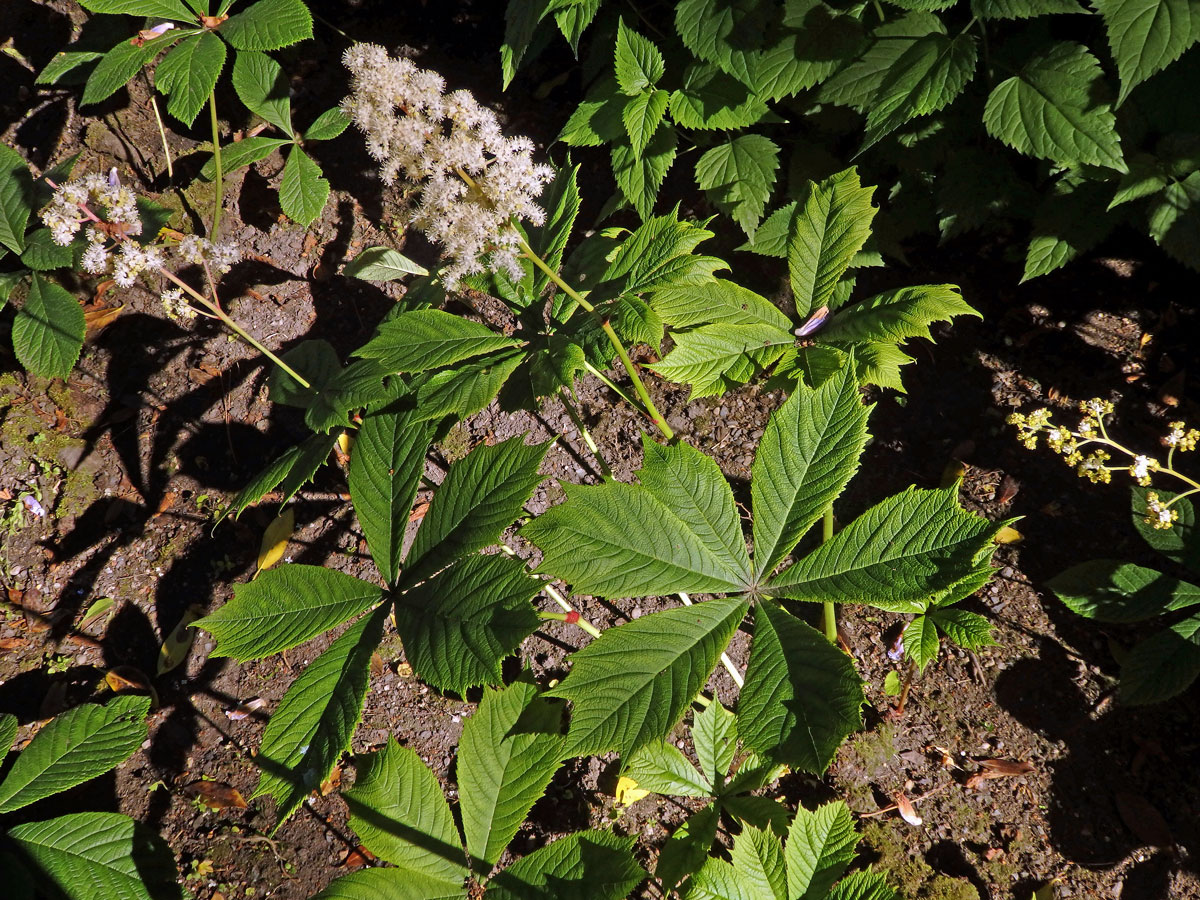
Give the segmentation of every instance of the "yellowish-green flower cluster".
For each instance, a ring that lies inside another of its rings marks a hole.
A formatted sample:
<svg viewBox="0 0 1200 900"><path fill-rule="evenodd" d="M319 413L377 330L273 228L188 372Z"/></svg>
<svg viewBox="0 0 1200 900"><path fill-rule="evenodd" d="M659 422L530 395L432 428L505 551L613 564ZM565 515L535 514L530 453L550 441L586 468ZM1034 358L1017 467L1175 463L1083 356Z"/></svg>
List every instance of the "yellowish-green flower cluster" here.
<svg viewBox="0 0 1200 900"><path fill-rule="evenodd" d="M1172 464L1175 451L1184 452L1195 449L1200 443L1200 430L1187 428L1183 421L1171 422L1169 433L1161 439L1168 452L1165 464L1153 457L1136 453L1115 441L1108 435L1104 419L1114 412L1112 402L1096 398L1079 403L1078 407L1083 416L1074 430L1051 423L1051 411L1043 408L1026 414L1014 413L1008 417L1007 422L1018 427L1018 438L1027 449L1036 449L1039 435L1045 435L1046 444L1082 477L1094 483L1110 483L1114 471L1126 471L1140 486L1150 486L1154 472L1170 475L1184 482L1190 489L1165 502L1155 492L1148 493L1146 523L1157 529L1170 529L1179 517L1178 509L1171 508L1181 499L1200 491L1200 484L1176 470ZM1128 466L1109 465L1110 449L1126 455L1132 460ZM1088 444L1095 446L1085 453Z"/></svg>

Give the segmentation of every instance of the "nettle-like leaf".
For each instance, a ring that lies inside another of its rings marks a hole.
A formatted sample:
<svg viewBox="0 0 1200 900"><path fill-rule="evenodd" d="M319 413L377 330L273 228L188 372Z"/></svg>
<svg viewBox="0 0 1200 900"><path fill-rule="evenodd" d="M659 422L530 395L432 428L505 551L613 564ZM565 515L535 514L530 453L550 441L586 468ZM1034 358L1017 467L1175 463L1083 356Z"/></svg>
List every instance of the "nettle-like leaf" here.
<svg viewBox="0 0 1200 900"><path fill-rule="evenodd" d="M356 757L358 773L354 786L343 794L350 812L349 824L367 849L405 872L433 879L444 884L461 886L467 874L466 861L457 827L438 780L411 749L400 747L390 735L383 749Z"/></svg>
<svg viewBox="0 0 1200 900"><path fill-rule="evenodd" d="M1084 163L1111 168L1123 173L1127 171L1121 152L1119 137L1110 105L1096 97L1102 90L1103 75L1098 61L1083 45L1060 41L1030 60L1019 73L1000 83L990 94L984 112L984 122L990 134L1022 153L1066 164Z"/></svg>
<svg viewBox="0 0 1200 900"><path fill-rule="evenodd" d="M630 96L636 96L657 84L665 71L665 64L661 53L653 42L627 27L622 19L618 23L618 28L614 52L614 65L617 82L621 91Z"/></svg>
<svg viewBox="0 0 1200 900"><path fill-rule="evenodd" d="M780 358L796 342L790 331L766 324L721 324L704 326L674 335L675 347L659 362L648 367L661 376L675 382L691 384L691 398L719 395L751 379Z"/></svg>
<svg viewBox="0 0 1200 900"><path fill-rule="evenodd" d="M821 101L847 106L864 113L870 109L873 101L883 87L888 73L898 61L917 41L930 34L944 34L945 30L939 18L924 10L907 14L894 21L882 23L873 30L871 42L859 56L838 71L820 86L817 95Z"/></svg>
<svg viewBox="0 0 1200 900"><path fill-rule="evenodd" d="M676 156L678 137L675 129L665 120L660 123L639 154L631 144L618 144L611 149L611 158L614 177L622 194L644 221L651 217L658 192Z"/></svg>
<svg viewBox="0 0 1200 900"><path fill-rule="evenodd" d="M497 333L485 326L439 310L422 309L402 313L382 323L370 341L354 352L356 356L377 360L391 372L421 372L452 364L501 349L519 346L521 342Z"/></svg>
<svg viewBox="0 0 1200 900"><path fill-rule="evenodd" d="M35 271L23 305L16 315L12 329L13 348L18 359L25 368L39 376L65 379L70 373L81 352L86 329L85 319L79 301L63 288Z"/></svg>
<svg viewBox="0 0 1200 900"><path fill-rule="evenodd" d="M303 0L258 0L220 24L220 33L236 50L264 51L275 50L312 38L312 17Z"/></svg>
<svg viewBox="0 0 1200 900"><path fill-rule="evenodd" d="M837 344L899 343L915 337L932 340L930 325L938 321L948 321L956 316L967 315L982 316L964 301L957 286L945 284L912 286L884 292L839 311L821 331L822 340Z"/></svg>
<svg viewBox="0 0 1200 900"><path fill-rule="evenodd" d="M262 572L256 580L234 586L234 597L212 614L193 623L193 627L201 628L216 636L218 644L212 655L218 657L233 657L242 662L259 659L297 646L373 607L382 599L382 590L377 586L337 571L319 566L291 564Z"/></svg>
<svg viewBox="0 0 1200 900"><path fill-rule="evenodd" d="M25 232L29 217L34 207L34 186L32 177L24 160L17 151L4 144L0 144L0 244L17 254L22 253L25 247Z"/></svg>
<svg viewBox="0 0 1200 900"><path fill-rule="evenodd" d="M743 84L711 64L695 63L685 70L681 87L672 92L670 100L670 113L674 122L681 128L699 130L725 130L746 128L760 120L767 111L767 105Z"/></svg>
<svg viewBox="0 0 1200 900"><path fill-rule="evenodd" d="M1116 62L1121 84L1118 105L1124 101L1133 88L1177 59L1200 38L1196 25L1197 14L1193 4L1183 0L1096 0L1095 7L1103 17L1113 58Z"/></svg>
<svg viewBox="0 0 1200 900"><path fill-rule="evenodd" d="M523 857L498 875L489 885L488 894L492 900L560 900L566 896L580 900L622 900L648 876L633 857L632 850L635 837L622 837L606 831L589 830L572 834Z"/></svg>
<svg viewBox="0 0 1200 900"><path fill-rule="evenodd" d="M125 815L116 813L84 812L15 826L6 835L47 879L38 883L75 900L146 900L181 897L173 856L170 849L159 835Z"/></svg>
<svg viewBox="0 0 1200 900"><path fill-rule="evenodd" d="M133 754L146 739L149 697L119 696L104 705L85 704L57 716L37 734L21 753L0 785L0 813L12 812L45 797L64 791L109 771ZM6 738L1 742L6 754L15 734L16 719L12 719L12 725Z"/></svg>
<svg viewBox="0 0 1200 900"><path fill-rule="evenodd" d="M541 698L535 685L523 679L502 690L485 690L476 713L464 723L458 758L458 783L466 848L482 877L489 875L535 802L542 796L563 759L562 708Z"/></svg>
<svg viewBox="0 0 1200 900"><path fill-rule="evenodd" d="M380 640L389 605L383 604L373 613L356 621L322 653L310 663L288 689L268 722L255 763L263 770L253 797L272 795L277 803L278 826L292 814L306 795L320 785L347 747L360 717L368 685L370 658Z"/></svg>
<svg viewBox="0 0 1200 900"><path fill-rule="evenodd" d="M190 127L212 92L225 62L226 46L212 31L204 31L180 41L155 67L155 83L158 90L169 98L168 112Z"/></svg>
<svg viewBox="0 0 1200 900"><path fill-rule="evenodd" d="M713 204L736 221L749 236L753 234L765 210L767 200L774 185L778 166L778 148L774 142L760 135L747 134L739 136L706 151L696 164L696 180L700 188L705 190Z"/></svg>
<svg viewBox="0 0 1200 900"><path fill-rule="evenodd" d="M1200 269L1200 172L1193 172L1182 180L1168 185L1151 201L1147 224L1147 229L1151 237L1169 254L1192 269Z"/></svg>

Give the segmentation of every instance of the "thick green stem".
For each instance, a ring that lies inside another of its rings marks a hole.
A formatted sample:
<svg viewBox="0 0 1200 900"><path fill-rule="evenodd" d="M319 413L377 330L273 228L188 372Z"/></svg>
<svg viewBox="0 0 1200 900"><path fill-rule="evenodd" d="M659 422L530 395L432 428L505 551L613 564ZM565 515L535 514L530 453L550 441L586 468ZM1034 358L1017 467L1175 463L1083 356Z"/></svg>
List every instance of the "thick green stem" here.
<svg viewBox="0 0 1200 900"><path fill-rule="evenodd" d="M210 230L209 239L215 241L218 236L223 198L223 176L219 129L214 92L210 94L209 101L215 171L215 196L212 220L212 226Z"/></svg>
<svg viewBox="0 0 1200 900"><path fill-rule="evenodd" d="M823 605L823 628L827 639L836 644L837 640L837 621L835 604L831 601L826 601ZM831 504L825 511L822 522L822 543L828 542L833 537L834 527L833 509Z"/></svg>
<svg viewBox="0 0 1200 900"><path fill-rule="evenodd" d="M632 382L635 392L652 421L668 439L674 439L674 433L655 405L634 366L619 337L608 321L602 318L600 324ZM524 239L518 236L518 242L524 255L548 276L555 285L573 299L587 312L598 315L595 307L586 300L584 296L572 287L530 247Z"/></svg>

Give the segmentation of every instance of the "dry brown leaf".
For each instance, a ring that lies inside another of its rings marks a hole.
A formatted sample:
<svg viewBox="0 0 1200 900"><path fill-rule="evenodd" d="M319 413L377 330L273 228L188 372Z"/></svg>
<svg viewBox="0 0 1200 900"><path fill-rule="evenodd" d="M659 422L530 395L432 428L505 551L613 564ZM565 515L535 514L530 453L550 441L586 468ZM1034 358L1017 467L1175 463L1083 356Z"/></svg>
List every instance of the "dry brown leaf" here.
<svg viewBox="0 0 1200 900"><path fill-rule="evenodd" d="M370 662L370 672L372 676L382 676L385 669L385 664L383 658L378 652L374 652L371 657Z"/></svg>
<svg viewBox="0 0 1200 900"><path fill-rule="evenodd" d="M172 491L166 491L157 506L155 511L151 517L152 520L160 517L173 506L177 498L177 494Z"/></svg>
<svg viewBox="0 0 1200 900"><path fill-rule="evenodd" d="M0 639L0 650L9 650L18 649L24 646L27 642L25 638L19 637L6 637Z"/></svg>
<svg viewBox="0 0 1200 900"><path fill-rule="evenodd" d="M320 784L320 796L326 796L340 788L341 784L341 770L340 766L335 765L329 776Z"/></svg>
<svg viewBox="0 0 1200 900"><path fill-rule="evenodd" d="M970 789L977 789L985 780L1007 777L1014 777L1029 774L1035 771L1035 767L1029 762L995 759L986 759L977 761L983 768L968 779L966 786Z"/></svg>
<svg viewBox="0 0 1200 900"><path fill-rule="evenodd" d="M225 714L231 721L238 721L244 719L253 712L265 706L265 702L262 698L256 697L243 703L232 709L225 710Z"/></svg>
<svg viewBox="0 0 1200 900"><path fill-rule="evenodd" d="M114 307L85 307L84 312L86 331L90 335L102 329L113 322L121 313L125 307L124 303Z"/></svg>
<svg viewBox="0 0 1200 900"><path fill-rule="evenodd" d="M1175 842L1169 827L1157 809L1142 796L1128 791L1116 791L1114 797L1118 811L1123 822L1135 836L1146 844L1157 847L1172 847Z"/></svg>
<svg viewBox="0 0 1200 900"><path fill-rule="evenodd" d="M190 783L184 787L184 791L188 796L198 799L203 805L212 810L219 810L231 808L238 809L247 809L247 803L238 790L225 783L205 780L198 780Z"/></svg>
<svg viewBox="0 0 1200 900"><path fill-rule="evenodd" d="M1014 544L1023 541L1023 535L1016 529L1006 525L1001 527L993 537L994 542L998 544Z"/></svg>
<svg viewBox="0 0 1200 900"><path fill-rule="evenodd" d="M899 792L893 795L894 802L901 817L906 823L915 827L923 824L923 819L917 813L913 804L905 794Z"/></svg>
<svg viewBox="0 0 1200 900"><path fill-rule="evenodd" d="M423 519L427 513L430 506L430 502L426 501L417 505L412 511L409 516L409 522L414 522Z"/></svg>
<svg viewBox="0 0 1200 900"><path fill-rule="evenodd" d="M359 845L348 852L345 858L338 866L342 868L360 868L377 859L372 853L363 846Z"/></svg>
<svg viewBox="0 0 1200 900"><path fill-rule="evenodd" d="M153 707L158 707L158 699L157 692L147 676L138 668L128 665L121 665L110 669L105 675L105 682L114 693L123 694L139 694L150 695Z"/></svg>
<svg viewBox="0 0 1200 900"><path fill-rule="evenodd" d="M1015 497L1020 489L1020 483L1012 476L1006 474L1001 480L995 496L995 500L1000 503L1007 503Z"/></svg>

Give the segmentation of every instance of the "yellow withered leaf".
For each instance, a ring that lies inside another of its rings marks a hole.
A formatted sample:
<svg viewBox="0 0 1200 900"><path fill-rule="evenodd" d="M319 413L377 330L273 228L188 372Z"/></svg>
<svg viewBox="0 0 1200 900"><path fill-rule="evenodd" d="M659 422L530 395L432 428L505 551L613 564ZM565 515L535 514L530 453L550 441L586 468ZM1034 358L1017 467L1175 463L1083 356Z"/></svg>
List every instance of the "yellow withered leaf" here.
<svg viewBox="0 0 1200 900"><path fill-rule="evenodd" d="M1003 526L995 535L993 539L996 544L1013 544L1018 543L1023 540L1023 535L1017 530L1009 526Z"/></svg>
<svg viewBox="0 0 1200 900"><path fill-rule="evenodd" d="M294 530L294 509L289 507L268 525L263 536L257 563L258 572L270 568L282 559L288 542Z"/></svg>
<svg viewBox="0 0 1200 900"><path fill-rule="evenodd" d="M161 675L171 671L184 662L190 650L196 631L189 626L203 614L196 606L189 606L175 627L167 636L160 647L157 663L157 674Z"/></svg>
<svg viewBox="0 0 1200 900"><path fill-rule="evenodd" d="M946 489L958 483L965 475L969 467L961 461L952 459L944 468L940 481L940 488Z"/></svg>
<svg viewBox="0 0 1200 900"><path fill-rule="evenodd" d="M627 806L650 795L649 791L639 788L635 780L626 776L621 776L618 780L614 794L617 804Z"/></svg>
<svg viewBox="0 0 1200 900"><path fill-rule="evenodd" d="M353 437L347 432L343 431L338 437L337 442L337 447L345 456L349 457L353 443Z"/></svg>

